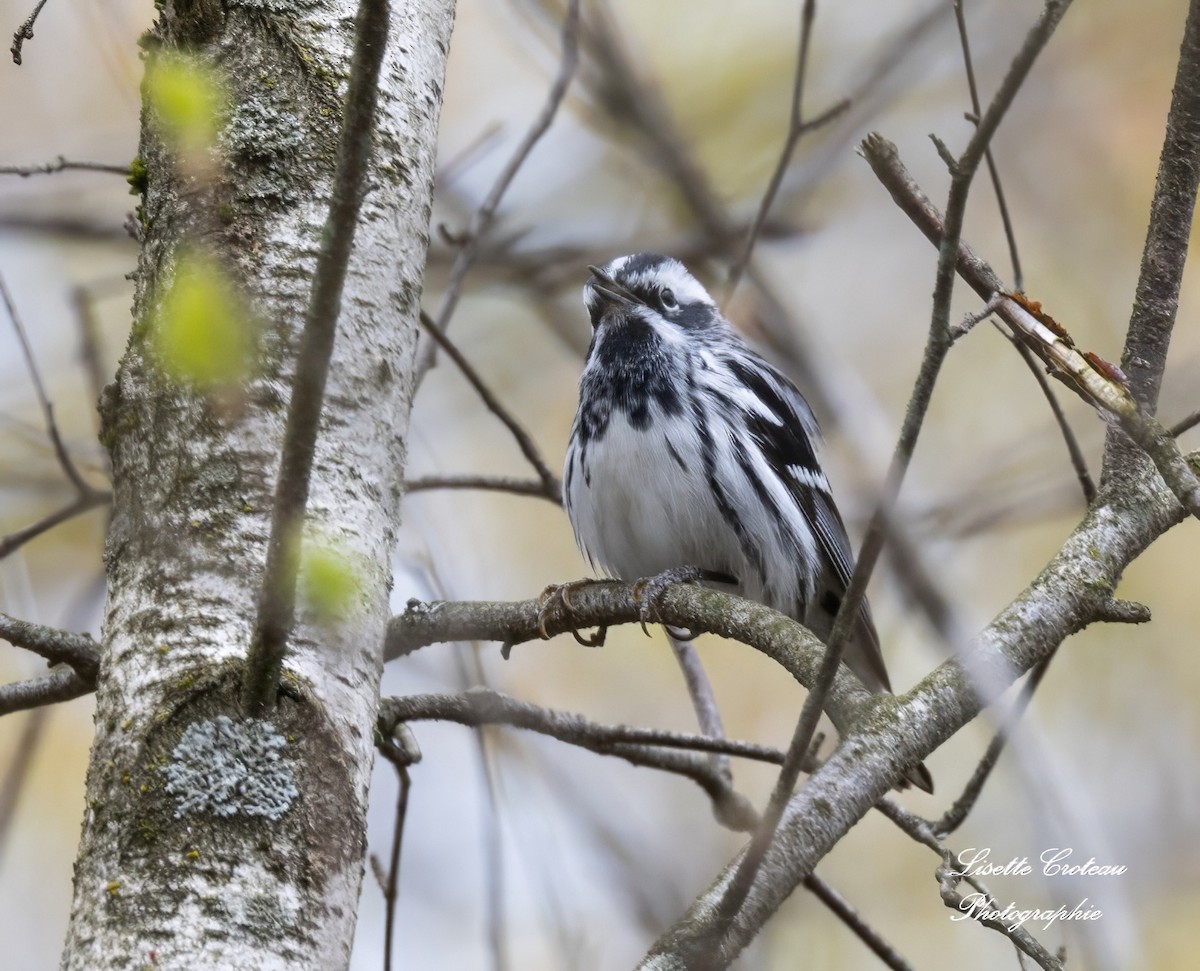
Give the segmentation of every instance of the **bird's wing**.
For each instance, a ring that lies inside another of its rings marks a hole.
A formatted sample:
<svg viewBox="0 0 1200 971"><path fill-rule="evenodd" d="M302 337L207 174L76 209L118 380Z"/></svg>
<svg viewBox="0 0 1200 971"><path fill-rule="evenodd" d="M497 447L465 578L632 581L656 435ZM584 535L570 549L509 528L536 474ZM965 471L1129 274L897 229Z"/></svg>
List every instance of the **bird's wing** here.
<svg viewBox="0 0 1200 971"><path fill-rule="evenodd" d="M805 606L804 622L820 637L827 638L854 567L854 558L845 526L833 498L829 484L816 458L816 447L820 441L820 431L809 405L791 381L766 361L743 353L729 363L733 372L763 406L764 412L748 416L748 429L787 488L818 541L822 564L813 597ZM870 690L891 690L870 610L864 599L844 659Z"/></svg>

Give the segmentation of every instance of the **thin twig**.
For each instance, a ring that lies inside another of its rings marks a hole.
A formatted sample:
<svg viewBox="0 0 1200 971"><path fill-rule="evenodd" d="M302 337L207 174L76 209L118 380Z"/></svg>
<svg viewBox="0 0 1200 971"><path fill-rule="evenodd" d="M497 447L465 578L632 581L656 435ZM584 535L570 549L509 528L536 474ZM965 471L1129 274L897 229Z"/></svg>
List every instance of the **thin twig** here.
<svg viewBox="0 0 1200 971"><path fill-rule="evenodd" d="M678 638L668 627L667 634L669 644L684 677L686 686L701 732L712 738L725 738L725 733L723 722L712 686L697 651L691 641ZM732 789L733 782L728 755L714 753L709 757L713 770L721 776Z"/></svg>
<svg viewBox="0 0 1200 971"><path fill-rule="evenodd" d="M1178 501L1192 515L1200 519L1200 479L1189 465L1169 432L1150 416L1143 413L1117 369L1092 355L1084 355L1060 326L1057 331L1048 328L1030 312L1030 304L1015 294L1002 298L996 312L1015 333L1084 400L1114 416L1128 436L1146 453ZM875 133L864 139L859 149L901 210L908 215L934 245L940 245L947 225L942 215L921 190L900 161L894 145ZM960 240L957 249L957 273L979 294L989 301L994 294L1008 292L991 267Z"/></svg>
<svg viewBox="0 0 1200 971"><path fill-rule="evenodd" d="M543 708L484 687L472 687L461 693L414 695L385 699L380 704L381 731L396 723L423 720L444 720L470 726L505 724L530 730L601 753L620 745L658 746L683 750L732 756L770 764L781 764L784 753L778 749L720 736L710 736L618 725L606 725L594 722L576 714Z"/></svg>
<svg viewBox="0 0 1200 971"><path fill-rule="evenodd" d="M0 293L22 350L45 421L47 434L50 439L60 466L81 497L89 496L94 490L84 479L71 458L62 439L54 417L53 408L45 389L26 333L4 279L0 275Z"/></svg>
<svg viewBox="0 0 1200 971"><path fill-rule="evenodd" d="M23 710L71 700L90 693L95 690L94 682L82 677L73 670L63 669L44 676L0 686L0 716Z"/></svg>
<svg viewBox="0 0 1200 971"><path fill-rule="evenodd" d="M756 832L722 898L721 913L727 918L741 906L767 851L797 781L803 757L808 752L828 690L837 672L845 645L865 597L867 584L880 554L886 534L887 511L894 504L915 448L941 367L953 343L949 324L950 304L968 192L986 148L1033 65L1071 0L1049 0L1010 68L962 155L954 163L938 262L930 327L924 357L915 383L879 506L871 520L837 614L817 679L804 703L788 751L788 757L774 786L760 829Z"/></svg>
<svg viewBox="0 0 1200 971"><path fill-rule="evenodd" d="M33 757L43 737L49 709L45 707L36 707L24 721L17 741L0 785L0 868L3 864L3 859L12 822L22 789L29 776L29 770L33 762Z"/></svg>
<svg viewBox="0 0 1200 971"><path fill-rule="evenodd" d="M1017 350L1037 383L1051 410L1056 423L1062 435L1074 471L1081 488L1085 504L1090 505L1096 496L1096 486L1088 468L1086 459L1078 440L1046 375L1032 351L1014 335L1004 330L997 325L997 329L1010 341Z"/></svg>
<svg viewBox="0 0 1200 971"><path fill-rule="evenodd" d="M384 971L392 971L401 851L411 782L411 777L407 765L397 764L398 792L392 842L387 873L385 891L385 902L386 908L385 923Z"/></svg>
<svg viewBox="0 0 1200 971"><path fill-rule="evenodd" d="M26 178L34 175L53 174L69 170L87 170L128 176L130 171L129 164L123 165L93 161L69 160L60 154L54 161L23 166L13 165L0 165L0 175L14 175Z"/></svg>
<svg viewBox="0 0 1200 971"><path fill-rule="evenodd" d="M804 880L804 886L847 926L881 960L894 971L912 971L912 966L873 928L867 923L849 903L828 884L816 874L809 874Z"/></svg>
<svg viewBox="0 0 1200 971"><path fill-rule="evenodd" d="M492 757L491 733L483 725L473 736L480 776L483 784L484 802L479 817L483 849L485 917L491 962L491 971L509 971L508 925L506 919L507 875L501 815L505 805L499 761ZM455 652L454 657L459 683L465 692L475 687L488 691L488 676L482 661L480 645L472 643L468 652Z"/></svg>
<svg viewBox="0 0 1200 971"><path fill-rule="evenodd" d="M243 687L243 705L249 713L259 712L274 705L283 659L294 622L301 533L307 504L317 434L344 283L370 163L380 69L388 41L389 6L386 0L362 0L359 6L341 141L330 206L319 250L293 380L276 489L266 563L260 593L255 631L248 651Z"/></svg>
<svg viewBox="0 0 1200 971"><path fill-rule="evenodd" d="M52 663L63 663L68 665L82 678L94 684L99 670L99 647L90 635L72 633L16 619L0 612L0 638L16 646L37 654Z"/></svg>
<svg viewBox="0 0 1200 971"><path fill-rule="evenodd" d="M1155 411L1177 310L1182 276L1186 263L1197 192L1200 187L1200 0L1192 0L1189 6L1167 120L1140 271L1121 363L1135 397L1151 416Z"/></svg>
<svg viewBox="0 0 1200 971"><path fill-rule="evenodd" d="M999 914L1004 910L987 889L978 889L967 898L957 892L957 886L964 876L956 867L956 861L949 850L943 850L943 864L937 871L940 895L944 903L949 909L968 914L979 923L1005 936L1021 951L1028 955L1047 971L1064 971L1061 962L1025 930L1019 920L1005 921Z"/></svg>
<svg viewBox="0 0 1200 971"><path fill-rule="evenodd" d="M816 9L815 0L804 0L802 10L788 131L778 160L745 241L741 253L730 268L726 293L726 301L733 294L751 257L754 247L789 166L797 144L802 136L834 119L849 107L849 101L843 100L810 121L803 119L803 98L812 30Z"/></svg>
<svg viewBox="0 0 1200 971"><path fill-rule="evenodd" d="M548 491L546 482L499 476L425 476L406 482L405 489L408 493L441 489L471 489L508 492L516 495L539 497L547 500L557 505L561 505L561 491Z"/></svg>
<svg viewBox="0 0 1200 971"><path fill-rule="evenodd" d="M4 558L30 541L61 524L96 507L110 504L112 497L110 492L98 490L92 490L86 495L79 496L67 505L35 522L0 538L0 559Z"/></svg>
<svg viewBox="0 0 1200 971"><path fill-rule="evenodd" d="M22 50L24 41L34 39L33 27L36 21L47 1L48 0L39 0L31 15L19 26L13 37L13 41L10 50L14 64L18 66L22 65Z"/></svg>
<svg viewBox="0 0 1200 971"><path fill-rule="evenodd" d="M483 687L475 687L454 695L423 695L386 699L380 704L380 732L386 736L392 726L406 721L431 719L452 721L471 726L502 724L530 730L599 754L617 756L637 766L652 768L686 777L699 784L713 802L714 814L722 824L739 831L750 831L757 820L753 807L730 787L728 780L710 761L711 754L740 756L777 764L782 760L782 753L762 746L720 738L595 723L579 715L542 708Z"/></svg>
<svg viewBox="0 0 1200 971"><path fill-rule="evenodd" d="M874 807L918 843L927 847L940 857L941 862L936 872L941 898L947 907L963 912L970 908L962 906L967 901L955 890L959 882L965 882L975 890L977 899L995 902L985 883L969 872L969 867L957 866L958 856L945 846L927 822L886 796L876 803ZM1018 926L1014 927L997 920L974 917L981 923L1007 936L1019 950L1031 956L1047 971L1063 971L1061 964L1031 935Z"/></svg>
<svg viewBox="0 0 1200 971"><path fill-rule="evenodd" d="M1015 231L990 143L985 152L985 160L989 173L1008 247L1013 270L1014 288L1019 291L1024 290L1023 277ZM969 41L962 0L954 0L953 4L972 108L972 120L977 120L982 112Z"/></svg>
<svg viewBox="0 0 1200 971"><path fill-rule="evenodd" d="M941 818L931 824L931 828L939 839L951 834L961 826L973 808L1019 721L1028 707L1050 664L1057 652L1057 647L1049 656L1035 666L1022 686L1021 690L977 765L963 791Z"/></svg>
<svg viewBox="0 0 1200 971"><path fill-rule="evenodd" d="M479 374L438 325L428 314L422 311L420 315L421 324L446 354L450 357L490 411L508 428L524 456L539 476L546 496L561 497L561 483L546 464L531 436L483 381Z"/></svg>
<svg viewBox="0 0 1200 971"><path fill-rule="evenodd" d="M1018 350L1042 390L1062 435L1084 496L1085 503L1090 505L1096 494L1096 489L1077 439L1046 377L1030 350L1013 336L1006 335ZM1015 231L992 150L989 144L984 154L1008 247L1013 271L1014 290L1024 291L1024 283ZM974 119L978 119L982 111L976 80L962 0L954 0L954 9Z"/></svg>
<svg viewBox="0 0 1200 971"><path fill-rule="evenodd" d="M1057 652L1057 647L1049 655L1032 668L1020 691L989 744L962 792L947 811L936 821L930 824L931 831L940 839L952 833L961 826L977 802L988 779L1004 750ZM1109 622L1132 623L1145 623L1150 621L1150 612L1144 605L1121 601L1112 601L1111 607L1098 618Z"/></svg>
<svg viewBox="0 0 1200 971"><path fill-rule="evenodd" d="M568 0L561 36L561 58L558 72L551 86L544 106L504 167L487 195L474 214L464 236L450 273L450 278L434 321L437 330L445 332L458 304L466 277L474 263L483 237L487 231L508 188L538 142L552 124L576 71L578 63L578 41L580 18L580 0ZM416 379L418 385L433 362L433 353L423 351L417 356Z"/></svg>
<svg viewBox="0 0 1200 971"><path fill-rule="evenodd" d="M1169 428L1169 434L1173 437L1178 437L1198 424L1200 424L1200 410L1197 410L1186 417Z"/></svg>

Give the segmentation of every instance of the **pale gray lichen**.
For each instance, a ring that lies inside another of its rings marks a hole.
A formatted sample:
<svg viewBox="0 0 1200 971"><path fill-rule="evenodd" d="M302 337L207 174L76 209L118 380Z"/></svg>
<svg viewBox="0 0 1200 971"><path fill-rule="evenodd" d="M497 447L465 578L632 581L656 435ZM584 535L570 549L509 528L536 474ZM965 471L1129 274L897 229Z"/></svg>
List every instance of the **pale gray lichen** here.
<svg viewBox="0 0 1200 971"><path fill-rule="evenodd" d="M224 714L213 719L194 723L186 728L172 754L171 762L161 768L167 778L165 790L176 797L175 818L188 814L209 813L224 817L240 814L277 820L285 814L298 796L291 768L281 755L288 742L266 722L258 719L234 720Z"/></svg>

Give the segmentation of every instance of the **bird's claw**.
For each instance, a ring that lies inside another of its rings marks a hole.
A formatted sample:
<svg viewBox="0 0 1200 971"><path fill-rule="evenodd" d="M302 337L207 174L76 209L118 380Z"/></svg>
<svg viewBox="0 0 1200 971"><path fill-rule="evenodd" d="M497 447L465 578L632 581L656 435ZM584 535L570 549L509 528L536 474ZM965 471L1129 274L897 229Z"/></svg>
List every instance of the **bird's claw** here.
<svg viewBox="0 0 1200 971"><path fill-rule="evenodd" d="M712 578L712 572L696 567L687 566L668 569L654 576L641 578L634 583L632 589L632 597L639 611L639 622L644 633L648 635L647 624L658 622L658 609L661 599L667 588L676 583L689 583Z"/></svg>
<svg viewBox="0 0 1200 971"><path fill-rule="evenodd" d="M553 636L547 629L547 624L555 610L560 604L565 613L573 613L575 608L571 601L571 593L599 581L588 578L561 584L550 584L542 592L538 599L538 629L541 639L546 640ZM578 644L589 647L604 646L607 627L600 626L594 633L584 636L575 628L569 629Z"/></svg>

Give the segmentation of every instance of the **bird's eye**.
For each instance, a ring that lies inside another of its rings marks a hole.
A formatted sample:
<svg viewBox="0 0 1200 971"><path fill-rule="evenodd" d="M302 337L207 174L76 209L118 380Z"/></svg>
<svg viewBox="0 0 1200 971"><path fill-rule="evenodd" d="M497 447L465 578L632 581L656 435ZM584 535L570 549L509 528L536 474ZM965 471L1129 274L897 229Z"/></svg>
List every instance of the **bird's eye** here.
<svg viewBox="0 0 1200 971"><path fill-rule="evenodd" d="M672 311L678 309L679 305L675 295L672 290L668 288L663 288L658 295L658 299L661 307L666 311Z"/></svg>

